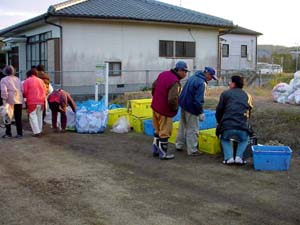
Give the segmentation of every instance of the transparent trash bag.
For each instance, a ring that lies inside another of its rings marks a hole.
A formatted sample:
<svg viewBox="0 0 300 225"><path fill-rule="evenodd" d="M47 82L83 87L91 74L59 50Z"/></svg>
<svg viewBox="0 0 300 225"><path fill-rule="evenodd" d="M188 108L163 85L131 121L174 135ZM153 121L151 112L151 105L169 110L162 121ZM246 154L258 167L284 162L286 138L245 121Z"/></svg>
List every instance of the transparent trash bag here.
<svg viewBox="0 0 300 225"><path fill-rule="evenodd" d="M126 117L125 116L121 116L115 123L112 128L111 131L117 133L125 133L130 131L130 126L128 121Z"/></svg>

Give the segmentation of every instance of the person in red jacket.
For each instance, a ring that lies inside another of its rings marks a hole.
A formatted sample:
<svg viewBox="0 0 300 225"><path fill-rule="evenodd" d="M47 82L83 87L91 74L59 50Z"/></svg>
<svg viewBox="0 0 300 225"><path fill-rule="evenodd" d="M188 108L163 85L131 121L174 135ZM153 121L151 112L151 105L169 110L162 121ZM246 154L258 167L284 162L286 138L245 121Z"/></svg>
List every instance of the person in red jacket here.
<svg viewBox="0 0 300 225"><path fill-rule="evenodd" d="M23 95L26 100L27 109L29 116L29 120L33 133L32 137L40 137L42 133L43 125L43 112L46 96L47 90L43 80L37 77L38 74L36 69L32 69L27 72L27 79L24 81L23 86Z"/></svg>
<svg viewBox="0 0 300 225"><path fill-rule="evenodd" d="M76 110L76 105L69 93L61 89L57 89L59 90L54 90L48 97L48 101L52 114L52 127L55 132L58 132L57 121L57 115L59 111L61 115L61 132L65 132L67 121L66 113L67 107L69 104L72 109L74 113Z"/></svg>
<svg viewBox="0 0 300 225"><path fill-rule="evenodd" d="M154 82L152 86L152 93L153 97L151 106L153 111L153 123L154 131L153 152L153 156L159 156L160 159L173 159L175 155L167 153L168 147L168 139L171 135L172 131L172 125L173 123L172 118L177 114L178 108L178 102L179 94L181 89L180 80L186 77L188 70L187 64L182 61L178 61L174 69L160 73L158 77Z"/></svg>

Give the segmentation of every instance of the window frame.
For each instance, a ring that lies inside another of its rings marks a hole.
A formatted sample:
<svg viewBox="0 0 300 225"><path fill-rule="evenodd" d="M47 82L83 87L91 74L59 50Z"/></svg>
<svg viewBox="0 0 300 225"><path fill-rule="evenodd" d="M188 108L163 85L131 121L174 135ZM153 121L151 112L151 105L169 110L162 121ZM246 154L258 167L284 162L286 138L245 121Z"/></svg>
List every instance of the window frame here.
<svg viewBox="0 0 300 225"><path fill-rule="evenodd" d="M159 40L159 57L176 58L195 58L196 56L196 42L186 41L177 41L163 40Z"/></svg>
<svg viewBox="0 0 300 225"><path fill-rule="evenodd" d="M166 40L159 40L159 57L173 57L174 53L174 41Z"/></svg>
<svg viewBox="0 0 300 225"><path fill-rule="evenodd" d="M229 44L222 44L222 57L224 58L228 58L229 56ZM227 51L224 51L224 47L227 46L227 50L226 48Z"/></svg>
<svg viewBox="0 0 300 225"><path fill-rule="evenodd" d="M248 52L247 45L241 45L241 58L247 58ZM244 49L246 50L243 50Z"/></svg>
<svg viewBox="0 0 300 225"><path fill-rule="evenodd" d="M49 32L46 32L34 35L27 38L26 49L26 65L27 69L29 69L33 66L37 66L39 64L43 64L47 72L48 68L48 45L47 41L52 38L52 31L47 31Z"/></svg>
<svg viewBox="0 0 300 225"><path fill-rule="evenodd" d="M109 76L115 77L117 76L121 76L122 74L122 62L120 61L111 61L107 62L109 65ZM119 65L120 70L119 68L119 70L114 70L113 67L115 65Z"/></svg>

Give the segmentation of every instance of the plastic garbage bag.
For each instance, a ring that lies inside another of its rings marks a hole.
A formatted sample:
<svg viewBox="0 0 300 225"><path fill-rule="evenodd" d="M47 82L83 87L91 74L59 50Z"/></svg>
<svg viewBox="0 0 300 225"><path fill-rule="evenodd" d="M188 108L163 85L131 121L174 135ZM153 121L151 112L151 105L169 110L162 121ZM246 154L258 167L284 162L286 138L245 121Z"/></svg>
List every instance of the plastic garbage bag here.
<svg viewBox="0 0 300 225"><path fill-rule="evenodd" d="M12 120L13 116L13 106L12 106L8 104L4 104L4 105L0 107L0 115L2 118L4 124L10 124Z"/></svg>
<svg viewBox="0 0 300 225"><path fill-rule="evenodd" d="M130 131L130 126L128 121L125 116L121 116L115 123L112 128L111 131L117 133L126 133Z"/></svg>
<svg viewBox="0 0 300 225"><path fill-rule="evenodd" d="M73 112L71 107L69 106L68 105L66 112L67 122L66 129L71 131L75 131L76 130L75 125L76 121L75 117L75 113Z"/></svg>
<svg viewBox="0 0 300 225"><path fill-rule="evenodd" d="M288 102L288 96L293 92L293 88L288 84L284 83L279 83L273 88L272 93L273 100L280 103L284 103Z"/></svg>
<svg viewBox="0 0 300 225"><path fill-rule="evenodd" d="M300 103L300 89L298 89L292 94L294 94L295 102L295 104L299 105Z"/></svg>
<svg viewBox="0 0 300 225"><path fill-rule="evenodd" d="M294 79L300 79L300 71L296 71L294 74Z"/></svg>
<svg viewBox="0 0 300 225"><path fill-rule="evenodd" d="M106 127L108 114L107 108L106 110L104 99L100 100L102 101L98 101L90 100L77 104L77 109L75 119L75 123L76 129L78 133L103 133Z"/></svg>

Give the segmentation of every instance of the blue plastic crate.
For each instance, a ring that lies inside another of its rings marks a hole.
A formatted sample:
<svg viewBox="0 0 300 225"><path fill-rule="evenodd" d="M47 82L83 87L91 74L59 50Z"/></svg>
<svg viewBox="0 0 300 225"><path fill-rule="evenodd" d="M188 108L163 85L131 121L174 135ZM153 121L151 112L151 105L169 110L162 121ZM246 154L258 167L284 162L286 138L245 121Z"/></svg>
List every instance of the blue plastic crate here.
<svg viewBox="0 0 300 225"><path fill-rule="evenodd" d="M284 171L289 169L292 150L287 146L279 146L253 145L252 147L253 157L254 169L257 170L265 170L280 171Z"/></svg>
<svg viewBox="0 0 300 225"><path fill-rule="evenodd" d="M216 120L215 114L216 112L212 110L204 110L205 118L205 120L200 122L199 123L199 130L204 130L214 128L216 128L217 123Z"/></svg>
<svg viewBox="0 0 300 225"><path fill-rule="evenodd" d="M143 121L144 125L144 133L149 136L153 136L154 134L154 130L152 121L151 119L149 120L145 120Z"/></svg>

